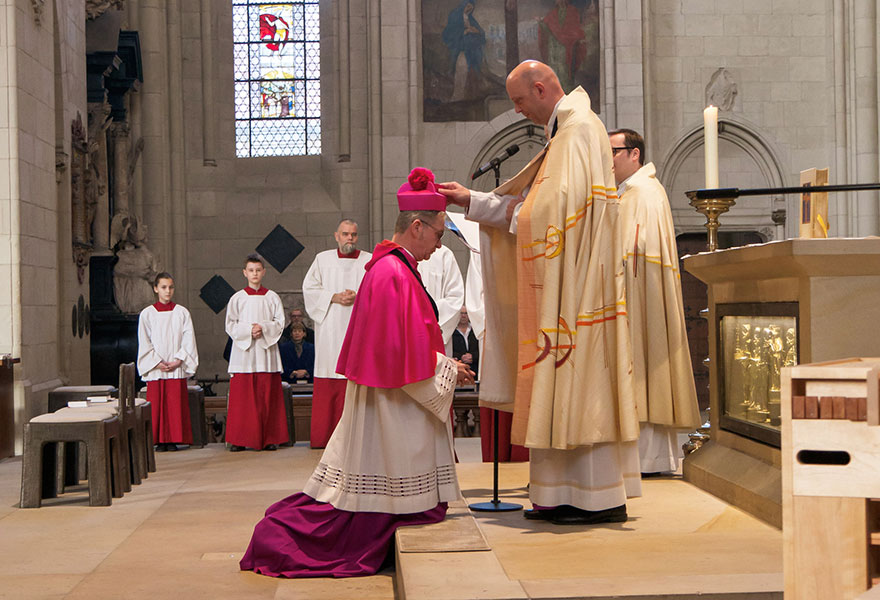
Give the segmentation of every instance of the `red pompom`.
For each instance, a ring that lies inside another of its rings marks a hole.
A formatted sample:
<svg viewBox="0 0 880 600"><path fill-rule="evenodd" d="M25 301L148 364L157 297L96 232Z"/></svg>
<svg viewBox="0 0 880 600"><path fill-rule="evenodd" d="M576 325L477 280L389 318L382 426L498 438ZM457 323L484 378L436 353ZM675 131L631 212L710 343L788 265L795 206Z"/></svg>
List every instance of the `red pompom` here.
<svg viewBox="0 0 880 600"><path fill-rule="evenodd" d="M428 183L434 183L434 174L429 169L418 167L413 169L408 178L409 186L415 191L420 191L426 189Z"/></svg>

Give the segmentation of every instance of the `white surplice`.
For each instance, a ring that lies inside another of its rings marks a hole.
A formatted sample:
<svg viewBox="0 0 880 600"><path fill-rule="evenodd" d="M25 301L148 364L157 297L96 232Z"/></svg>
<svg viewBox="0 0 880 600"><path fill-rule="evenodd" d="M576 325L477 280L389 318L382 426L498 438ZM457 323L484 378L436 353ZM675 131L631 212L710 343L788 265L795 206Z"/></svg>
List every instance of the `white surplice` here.
<svg viewBox="0 0 880 600"><path fill-rule="evenodd" d="M268 290L265 295L249 294L244 290L239 290L230 299L226 309L225 331L233 341L229 363L229 373L270 373L283 371L278 344L285 324L284 309L280 298L275 292ZM251 336L252 326L256 323L262 326L262 337L255 339Z"/></svg>
<svg viewBox="0 0 880 600"><path fill-rule="evenodd" d="M372 256L369 252L360 251L356 258L339 258L337 249L319 252L303 280L303 296L306 311L315 323L315 356L314 377L345 379L335 371L339 354L351 316L352 306L344 306L331 302L332 296L347 289L357 291L365 274L364 266L369 262Z"/></svg>
<svg viewBox="0 0 880 600"><path fill-rule="evenodd" d="M355 512L380 512L396 514L416 513L432 509L439 503L459 500L461 495L456 476L451 422L449 415L455 387L457 370L453 360L438 353L434 377L398 388L375 388L348 382L343 414L329 441L319 464L304 488L305 493L318 501L331 503L337 509Z"/></svg>
<svg viewBox="0 0 880 600"><path fill-rule="evenodd" d="M624 505L627 498L641 496L641 485L638 442L604 443L567 450L543 449L530 449L530 475L529 496L532 503L547 507L570 505L584 510L597 511Z"/></svg>
<svg viewBox="0 0 880 600"><path fill-rule="evenodd" d="M570 505L585 510L603 510L625 504L626 498L641 496L641 488L638 443L634 442L596 444L564 450L530 448L530 476L529 497L533 504L549 507L561 505ZM472 191L467 219L481 223L481 227L493 227L504 231L515 230L516 223L507 223L505 213L509 198L501 197L491 192ZM480 249L485 268L487 258L491 256L487 243L481 243ZM488 347L481 355L482 365L487 365L485 355L490 356ZM487 375L481 366L481 385L485 384ZM485 306L486 311L499 310L499 307ZM488 236L481 236L481 242L488 241ZM489 285L491 281L483 281L484 285Z"/></svg>
<svg viewBox="0 0 880 600"><path fill-rule="evenodd" d="M458 228L464 237L467 243L473 250L469 252L467 271L465 277L465 303L471 328L480 345L480 369L482 369L482 350L485 331L485 314L482 272L480 250L480 227L477 223L467 220L463 213L447 212L447 216Z"/></svg>
<svg viewBox="0 0 880 600"><path fill-rule="evenodd" d="M451 341L452 335L460 319L460 310L464 302L464 285L462 276L453 252L445 246L441 246L429 258L418 263L418 269L425 287L437 306L439 315L438 320L442 333L447 355L451 355Z"/></svg>
<svg viewBox="0 0 880 600"><path fill-rule="evenodd" d="M639 449L640 467L642 473L676 472L683 457L683 451L678 441L678 434L681 430L676 428L648 423L640 423Z"/></svg>
<svg viewBox="0 0 880 600"><path fill-rule="evenodd" d="M189 311L178 303L171 311L158 311L152 304L141 311L138 324L138 349L137 368L142 380L149 381L164 379L185 379L194 375L198 367L199 359L192 323ZM161 361L169 362L178 359L182 361L181 365L173 371L164 372L157 368Z"/></svg>

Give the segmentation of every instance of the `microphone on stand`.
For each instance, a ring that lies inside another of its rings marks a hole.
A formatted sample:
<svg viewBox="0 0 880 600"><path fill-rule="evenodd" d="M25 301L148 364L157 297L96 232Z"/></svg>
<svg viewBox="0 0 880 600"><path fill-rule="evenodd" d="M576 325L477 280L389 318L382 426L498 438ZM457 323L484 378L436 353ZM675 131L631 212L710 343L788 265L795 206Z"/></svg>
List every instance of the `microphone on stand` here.
<svg viewBox="0 0 880 600"><path fill-rule="evenodd" d="M472 176L472 180L473 180L490 171L498 167L500 163L506 160L519 151L519 148L517 144L513 144L507 148L500 154L482 165L476 170Z"/></svg>

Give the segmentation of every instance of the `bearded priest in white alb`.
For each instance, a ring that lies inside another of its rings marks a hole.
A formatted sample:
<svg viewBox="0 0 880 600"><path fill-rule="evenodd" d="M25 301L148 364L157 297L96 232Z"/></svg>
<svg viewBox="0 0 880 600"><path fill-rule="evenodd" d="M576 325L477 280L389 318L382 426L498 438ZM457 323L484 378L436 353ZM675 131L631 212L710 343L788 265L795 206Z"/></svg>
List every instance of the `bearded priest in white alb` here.
<svg viewBox="0 0 880 600"><path fill-rule="evenodd" d="M441 184L441 190L452 203L467 207L467 218L480 223L486 316L486 337L480 376L480 405L503 409L514 398L511 442L530 448L530 496L534 509L525 512L525 518L547 520L559 525L626 521L626 498L641 494L638 460L638 416L632 395L631 360L627 330L618 209L611 152L605 128L590 107L590 98L580 86L566 96L553 69L537 61L524 61L511 72L505 85L516 111L545 128L549 144L518 175L490 193L472 192L453 182Z"/></svg>
<svg viewBox="0 0 880 600"><path fill-rule="evenodd" d="M336 372L338 356L347 330L358 288L365 274L364 266L370 261L371 254L357 249L358 229L357 223L349 219L342 219L334 235L338 247L318 254L303 280L303 294L306 311L315 323L315 353L314 382L309 446L316 449L325 447L342 414L346 384L346 378Z"/></svg>
<svg viewBox="0 0 880 600"><path fill-rule="evenodd" d="M438 319L443 335L443 340L447 355L451 356L452 348L452 336L459 321L460 310L464 303L465 291L462 275L452 251L447 246L440 246L429 259L418 262L418 269L425 287L437 306L438 312Z"/></svg>
<svg viewBox="0 0 880 600"><path fill-rule="evenodd" d="M677 470L682 453L677 437L678 431L695 429L701 424L685 324L674 224L666 192L657 179L653 162L644 166L644 140L640 134L630 129L619 129L608 133L613 153L623 235L622 241L625 260L627 311L633 354L633 389L640 420L640 466L642 473L672 472Z"/></svg>

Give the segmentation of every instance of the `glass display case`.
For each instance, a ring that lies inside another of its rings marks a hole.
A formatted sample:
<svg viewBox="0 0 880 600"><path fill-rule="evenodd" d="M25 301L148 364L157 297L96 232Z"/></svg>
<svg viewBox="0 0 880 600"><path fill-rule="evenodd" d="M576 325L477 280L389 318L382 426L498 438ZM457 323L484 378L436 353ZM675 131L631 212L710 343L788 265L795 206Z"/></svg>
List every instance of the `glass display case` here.
<svg viewBox="0 0 880 600"><path fill-rule="evenodd" d="M783 367L796 365L798 361L798 303L771 302L761 303L716 304L719 366L719 385L720 427L758 441L780 447L780 419L781 371Z"/></svg>

